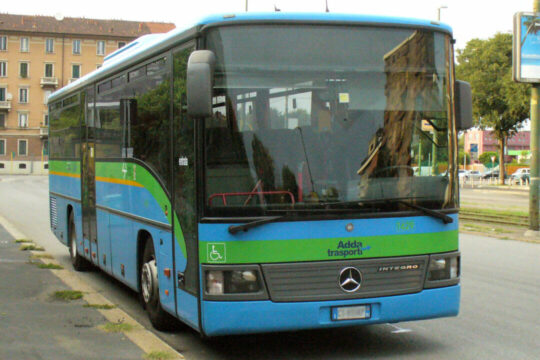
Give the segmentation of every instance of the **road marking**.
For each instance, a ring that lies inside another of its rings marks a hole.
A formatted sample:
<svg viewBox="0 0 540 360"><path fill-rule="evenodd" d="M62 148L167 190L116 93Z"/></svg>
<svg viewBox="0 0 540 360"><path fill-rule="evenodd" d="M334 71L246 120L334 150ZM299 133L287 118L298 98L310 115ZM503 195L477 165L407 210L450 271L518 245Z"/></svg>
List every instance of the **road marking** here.
<svg viewBox="0 0 540 360"><path fill-rule="evenodd" d="M115 308L109 310L95 309L103 315L105 319L113 323L119 323L121 322L133 325L135 329L131 331L122 333L144 352L147 354L151 352L160 351L170 353L174 359L184 359L184 356L179 353L173 348L162 340L156 335L119 308ZM84 300L90 304L102 304L115 305L82 280L74 271L68 270L49 270L71 289L76 289L84 293ZM15 239L27 237L0 215L0 225L4 227ZM50 262L55 264L59 264L56 260L46 259L37 259L43 262ZM40 254L40 252L33 253L31 254ZM7 258L5 262L10 262Z"/></svg>
<svg viewBox="0 0 540 360"><path fill-rule="evenodd" d="M394 330L390 332L395 334L402 333L406 333L413 332L411 331L413 330L409 329L402 328L394 324L388 323L387 324L387 325L393 328L394 328Z"/></svg>

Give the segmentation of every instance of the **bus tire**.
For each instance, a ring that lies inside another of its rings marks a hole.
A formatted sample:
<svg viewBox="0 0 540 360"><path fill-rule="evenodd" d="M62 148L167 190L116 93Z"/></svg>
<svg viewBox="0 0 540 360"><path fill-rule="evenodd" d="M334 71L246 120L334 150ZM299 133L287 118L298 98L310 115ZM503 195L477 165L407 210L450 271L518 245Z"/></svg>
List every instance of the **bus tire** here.
<svg viewBox="0 0 540 360"><path fill-rule="evenodd" d="M89 263L85 258L78 254L77 249L77 244L76 229L75 225L73 212L71 212L69 217L68 230L68 234L69 238L68 244L71 262L73 267L76 271L86 271L89 267Z"/></svg>
<svg viewBox="0 0 540 360"><path fill-rule="evenodd" d="M175 318L168 313L162 308L159 295L159 287L157 266L153 243L151 239L148 239L145 244L140 271L140 298L144 308L145 308L149 317L150 321L155 329L162 331L171 330L174 328Z"/></svg>

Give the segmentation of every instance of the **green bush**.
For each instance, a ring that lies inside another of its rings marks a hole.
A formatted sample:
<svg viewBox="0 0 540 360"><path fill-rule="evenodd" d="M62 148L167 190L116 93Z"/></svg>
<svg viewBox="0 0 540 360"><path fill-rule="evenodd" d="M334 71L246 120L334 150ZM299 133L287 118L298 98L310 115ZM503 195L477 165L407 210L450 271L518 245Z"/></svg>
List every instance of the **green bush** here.
<svg viewBox="0 0 540 360"><path fill-rule="evenodd" d="M479 157L479 161L485 166L489 168L493 167L492 166L492 162L491 157L494 156L496 157L495 162L493 163L496 167L498 165L499 161L499 157L497 152L483 152Z"/></svg>

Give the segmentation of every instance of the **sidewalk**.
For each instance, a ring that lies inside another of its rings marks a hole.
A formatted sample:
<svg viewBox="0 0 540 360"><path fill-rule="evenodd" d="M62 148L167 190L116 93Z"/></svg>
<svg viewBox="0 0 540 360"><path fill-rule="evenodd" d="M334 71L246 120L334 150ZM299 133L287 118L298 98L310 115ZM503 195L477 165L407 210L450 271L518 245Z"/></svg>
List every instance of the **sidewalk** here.
<svg viewBox="0 0 540 360"><path fill-rule="evenodd" d="M56 291L70 290L62 281L49 270L40 268L35 264L29 263L30 252L18 250L21 245L0 225L0 360L21 359L27 360L38 359L70 360L77 359L85 360L94 359L98 360L109 359L143 359L144 352L121 333L109 333L98 326L108 323L100 311L82 306L88 303L84 299L71 301L57 299L53 295Z"/></svg>

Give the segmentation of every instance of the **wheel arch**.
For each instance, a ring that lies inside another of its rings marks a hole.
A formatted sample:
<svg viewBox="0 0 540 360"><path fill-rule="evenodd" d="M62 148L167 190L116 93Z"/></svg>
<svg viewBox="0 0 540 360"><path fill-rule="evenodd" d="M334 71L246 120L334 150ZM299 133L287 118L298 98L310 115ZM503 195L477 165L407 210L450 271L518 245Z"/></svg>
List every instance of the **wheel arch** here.
<svg viewBox="0 0 540 360"><path fill-rule="evenodd" d="M73 213L73 217L74 215L74 209L72 205L70 204L68 204L66 210L66 243L69 247L69 244L71 233L70 234L71 229L70 219Z"/></svg>

